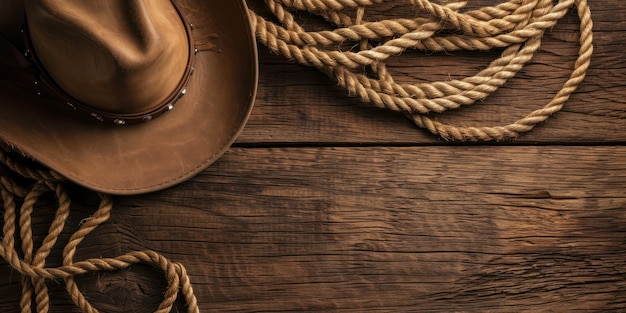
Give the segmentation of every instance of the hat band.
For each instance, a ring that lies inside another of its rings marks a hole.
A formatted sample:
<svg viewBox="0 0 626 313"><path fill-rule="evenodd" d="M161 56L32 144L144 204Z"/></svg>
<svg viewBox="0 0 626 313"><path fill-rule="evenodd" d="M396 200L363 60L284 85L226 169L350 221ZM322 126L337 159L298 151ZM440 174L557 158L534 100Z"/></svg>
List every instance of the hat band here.
<svg viewBox="0 0 626 313"><path fill-rule="evenodd" d="M187 21L175 2L171 1L183 23L188 41L188 61L182 78L174 90L165 100L146 111L128 114L122 114L104 111L92 107L77 100L68 94L58 85L47 71L35 53L29 34L26 22L22 29L26 51L22 54L13 46L13 52L9 53L14 60L13 65L0 63L0 69L5 75L0 74L0 79L4 78L12 82L28 92L55 102L73 111L97 121L121 126L123 125L143 123L151 120L174 108L178 100L187 93L187 85L194 70L193 64L196 51L192 41L192 26ZM11 44L5 39L0 45Z"/></svg>

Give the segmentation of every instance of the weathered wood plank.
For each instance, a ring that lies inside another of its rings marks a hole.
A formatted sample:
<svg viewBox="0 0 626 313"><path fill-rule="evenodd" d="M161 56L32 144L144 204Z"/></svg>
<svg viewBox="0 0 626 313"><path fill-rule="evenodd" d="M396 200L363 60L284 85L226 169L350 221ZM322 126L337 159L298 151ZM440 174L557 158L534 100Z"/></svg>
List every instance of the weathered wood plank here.
<svg viewBox="0 0 626 313"><path fill-rule="evenodd" d="M408 311L431 312L620 312L626 308L626 147L525 147L452 147L288 148L235 148L215 165L183 185L151 195L117 198L113 218L84 241L76 258L115 256L130 250L150 248L186 265L203 311L226 312L326 311L347 312L389 312ZM87 275L78 282L95 305L107 312L152 312L165 289L159 273L140 266L128 271ZM0 261L0 312L17 312L19 276ZM75 209L62 240L66 241L73 227L90 214L91 198L75 191ZM50 282L53 295L52 312L75 312L61 286ZM52 215L49 206L38 209L34 217L39 241ZM59 247L48 264L58 264Z"/></svg>
<svg viewBox="0 0 626 313"><path fill-rule="evenodd" d="M269 53L266 47L260 45L260 83L257 101L251 118L238 143L279 143L300 142L323 143L433 143L442 141L414 126L401 115L373 108L352 97L325 76L314 69L299 65ZM626 56L623 51L626 44L626 1L590 1L594 25L594 54L587 78L563 109L531 132L518 139L515 143L588 143L592 142L623 143L626 130ZM510 123L547 103L569 76L578 51L578 18L573 10L544 36L542 47L532 63L528 65L495 94L474 106L437 116L438 120L466 126L499 125ZM498 56L498 51L490 53L453 53L446 55L418 52L406 53L393 59L389 66L399 82L420 82L464 77L478 72ZM497 3L502 1L474 0L468 5L475 7ZM386 17L398 15L398 8L383 12ZM262 1L249 1L256 9Z"/></svg>
<svg viewBox="0 0 626 313"><path fill-rule="evenodd" d="M626 146L453 147L427 146L441 141L415 128L404 117L361 104L315 70L290 63L260 47L261 79L256 109L237 144L249 147L286 144L294 148L234 148L216 164L183 185L156 194L116 199L116 209L110 221L96 230L80 247L76 258L116 256L132 250L154 249L187 266L203 311L238 312L317 311L362 312L418 311L423 312L626 312ZM592 2L596 49L589 77L562 111L514 143L555 143L612 144L624 142L626 109L624 81L626 74L626 2L614 0ZM545 36L544 44L535 61L490 99L441 119L464 124L507 122L543 104L565 79L577 51L577 19L573 12ZM142 265L130 270L89 275L77 279L83 292L103 312L153 312L166 286L162 274ZM494 53L457 53L449 56L414 53L395 58L390 66L408 81L455 78L474 73L498 55ZM0 312L18 312L19 275L0 260ZM93 212L93 198L79 188L72 191L75 207L60 242L65 242L79 223ZM50 282L53 312L77 312L59 282ZM35 240L40 243L52 216L51 198L34 213ZM349 146L364 143L372 147L304 148L307 144ZM59 243L47 264L59 266L61 247ZM390 143L401 145L426 144L426 147L380 147ZM474 7L498 1L471 0ZM181 303L174 311L186 311Z"/></svg>

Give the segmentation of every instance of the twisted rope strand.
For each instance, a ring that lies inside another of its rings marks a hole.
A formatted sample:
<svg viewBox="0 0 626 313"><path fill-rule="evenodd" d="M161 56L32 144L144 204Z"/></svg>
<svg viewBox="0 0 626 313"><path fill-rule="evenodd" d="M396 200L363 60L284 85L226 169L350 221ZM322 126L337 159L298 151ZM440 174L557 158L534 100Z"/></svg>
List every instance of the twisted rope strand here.
<svg viewBox="0 0 626 313"><path fill-rule="evenodd" d="M19 220L20 230L20 234L22 241L22 250L24 253L24 261L36 267L44 267L46 258L50 253L62 230L69 215L69 205L60 206L53 220L48 233L45 237L41 246L34 255L33 253L34 245L32 235L31 215L38 198L50 190L51 186L43 184L36 184L30 192L26 196L20 210L20 216ZM22 276L23 287L22 304L23 311L27 311L26 306L30 307L33 288L35 293L35 302L37 305L37 312L47 312L49 307L49 300L47 287L43 278L39 277L30 277ZM59 198L67 198L67 196L61 188L57 188L56 192Z"/></svg>
<svg viewBox="0 0 626 313"><path fill-rule="evenodd" d="M366 6L383 3L383 0L329 0L325 1L313 0L274 0L275 2L279 2L286 6L295 8L299 10L320 11L325 11L334 10L338 11L347 8L356 8L360 6Z"/></svg>
<svg viewBox="0 0 626 313"><path fill-rule="evenodd" d="M380 81L395 91L393 93L385 92L375 87L377 82L362 75L358 75L340 66L334 67L330 66L324 67L325 71L338 80L339 84L348 89L351 93L358 94L364 102L372 101L375 105L397 111L427 113L431 111L442 112L448 109L457 108L461 105L468 105L486 97L490 93L494 91L509 78L514 76L532 57L539 45L540 35L532 39L532 45L527 43L525 49L512 59L513 52L518 49L520 45L509 47L504 53L502 58L495 61L477 76L469 78L464 81L466 90L459 90L457 86L451 86L459 81L438 84L439 88L453 90L445 95L437 95L438 98L433 99L429 97L413 99L412 95L423 95L422 87L429 88L436 85L423 85L411 86L404 90L402 86L396 85L389 79ZM484 76L479 86L465 84L466 82ZM538 7L535 11L546 9L551 1L543 1L543 7ZM434 90L431 92L441 93L441 90ZM505 64L509 63L505 68L499 64ZM400 94L401 98L394 95Z"/></svg>
<svg viewBox="0 0 626 313"><path fill-rule="evenodd" d="M91 259L75 262L73 260L79 244L95 229L110 218L113 203L109 196L100 194L100 205L91 218L87 219L71 236L62 252L63 266L57 267L46 267L46 261L65 226L65 222L69 216L71 204L69 197L62 184L63 180L61 176L53 172L27 167L11 158L7 147L0 145L0 192L4 214L3 235L0 247L0 256L8 262L10 266L22 275L22 296L20 302L20 309L22 313L32 312L32 303L36 304L35 310L39 313L48 312L50 301L45 281L52 279L64 279L67 291L76 305L85 313L98 313L97 309L91 305L79 289L74 280L75 276L101 271L111 271L125 269L139 263L148 264L164 272L168 285L162 301L155 312L162 313L171 312L180 291L187 305L187 312L194 313L199 312L196 298L186 271L180 263L174 263L155 251L134 251L115 258ZM33 239L31 215L40 197L48 192L53 192L58 204L58 208L47 233L40 247L35 249ZM33 182L30 187L22 186L12 179L10 175L18 175ZM23 258L20 257L15 247L15 233L20 235ZM15 198L23 198L19 213Z"/></svg>
<svg viewBox="0 0 626 313"><path fill-rule="evenodd" d="M424 38L429 38L434 31L442 30L446 25L432 18L394 19L373 22L359 23L329 31L309 32L304 32L300 26L294 22L293 15L271 0L266 0L273 14L283 23L283 27L261 19L262 24L257 27L264 27L278 38L286 43L296 45L327 45L339 44L347 40L352 40L356 41L364 39L375 40L382 40L383 38L415 32L425 32ZM466 15L474 18L474 23L479 26L484 20L494 34L500 34L511 29L529 17L529 12L535 8L531 2L518 6L508 7L511 11L496 9L497 14L487 15L481 10L468 11ZM418 41L419 37L414 39Z"/></svg>
<svg viewBox="0 0 626 313"><path fill-rule="evenodd" d="M468 1L460 1L439 5L426 0L404 0L428 17L374 21L365 21L365 13L369 7L383 3L383 0L265 0L266 5L283 26L275 25L250 10L251 21L258 39L275 53L319 69L335 79L352 94L377 106L405 113L416 125L448 140L503 140L516 137L560 110L585 77L593 51L591 14L586 0L562 0L555 4L550 0L513 0L496 5L459 13ZM134 251L114 258L92 259L73 262L77 249L86 236L110 217L112 202L110 197L100 194L100 207L69 239L63 250L63 266L45 267L46 260L64 227L70 212L71 201L61 184L65 179L56 172L25 166L13 160L4 146L0 146L0 194L4 211L0 255L22 275L22 295L20 306L22 312L31 312L34 301L37 312L48 312L49 300L45 279L63 279L74 303L86 313L99 312L87 300L73 279L77 276L92 272L124 269L138 263L149 264L165 273L168 286L156 312L170 312L180 291L183 295L189 312L200 312L185 268L180 263L174 263L155 251ZM543 33L561 19L574 4L577 8L580 24L580 50L571 75L551 101L543 107L508 125L494 126L461 127L440 123L425 115L430 112L441 112L472 104L494 92L531 60L540 45ZM501 56L475 75L458 80L411 84L397 84L385 64L386 59L412 49L432 51L486 50L504 47ZM49 192L55 193L58 204L54 219L40 247L34 248L31 218L34 207L42 195ZM337 30L306 32L289 10L309 10L337 25ZM360 52L328 50L328 46L339 45L349 41L357 42ZM21 186L10 175L18 175L33 181L31 186ZM16 231L21 238L23 259L14 248ZM364 66L370 67L375 78L355 72ZM346 9L356 10L356 17L343 13ZM16 198L23 198L19 211L19 222ZM439 35L444 31L456 30L457 34Z"/></svg>
<svg viewBox="0 0 626 313"><path fill-rule="evenodd" d="M574 69L569 78L565 83L562 88L551 101L542 108L534 111L522 118L508 125L492 127L487 126L481 127L459 127L434 121L425 116L415 114L411 117L417 126L428 129L431 133L439 135L448 140L469 140L476 141L503 140L516 137L521 133L529 131L537 124L546 120L551 115L561 110L564 104L577 87L584 79L593 53L592 37L592 26L591 14L586 0L576 0L577 11L581 22L581 27L579 56L575 62Z"/></svg>
<svg viewBox="0 0 626 313"><path fill-rule="evenodd" d="M351 69L369 65L375 62L383 61L392 56L400 54L408 49L417 48L437 52L462 50L486 50L505 47L512 44L523 43L530 38L540 35L546 30L554 26L558 20L565 15L574 0L566 0L553 8L552 12L539 17L534 22L523 29L491 37L482 37L478 38L472 33L461 35L438 37L433 38L434 33L442 29L441 22L431 22L421 25L421 28L407 33L399 37L388 41L371 49L357 52L318 49L315 45L328 44L329 42L320 43L312 39L313 34L321 35L325 33L310 33L299 37L275 25L267 26L271 23L256 15L260 20L256 20L257 30L257 35L272 51L283 54L287 58L294 59L303 64L321 68L325 66L344 66ZM361 39L370 39L355 32L351 33L345 29L340 29L344 34L343 40L351 38ZM297 42L303 42L307 44L301 47L296 44L291 44L286 41L285 36ZM376 27L367 27L373 31ZM283 38L279 38L282 33Z"/></svg>
<svg viewBox="0 0 626 313"><path fill-rule="evenodd" d="M519 136L561 109L583 79L589 65L592 52L592 24L590 11L586 0L561 0L555 3L551 0L511 0L500 4L460 13L460 9L466 5L467 1L459 1L441 5L425 0L403 0L419 13L419 17L366 21L364 11L383 1L358 1L312 0L306 1L264 0L281 25L272 23L250 9L250 14L257 38L273 52L305 65L315 67L334 79L351 94L378 107L404 113L418 126L447 140L478 141L505 140ZM541 44L541 39L545 31L553 27L575 4L580 20L580 49L578 58L569 79L550 102L511 124L500 126L459 127L434 121L426 115L431 112L441 113L485 99L518 73L534 56ZM400 55L408 50L423 50L433 52L447 52L459 50L489 50L504 47L501 56L475 75L458 80L398 85L384 64L390 57ZM290 10L305 10L323 17L337 25L336 29L311 32L305 31L302 25L298 24ZM358 42L359 51L342 51L337 48L349 41ZM362 67L370 67L371 74L361 73ZM356 17L350 15L345 9L356 9ZM448 34L451 29L457 33Z"/></svg>

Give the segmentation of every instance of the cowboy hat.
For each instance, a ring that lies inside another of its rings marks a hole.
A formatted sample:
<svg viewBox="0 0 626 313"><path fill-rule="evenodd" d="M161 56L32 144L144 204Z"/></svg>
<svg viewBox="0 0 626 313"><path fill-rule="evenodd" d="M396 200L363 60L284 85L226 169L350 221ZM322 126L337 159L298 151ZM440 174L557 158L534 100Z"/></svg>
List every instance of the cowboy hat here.
<svg viewBox="0 0 626 313"><path fill-rule="evenodd" d="M29 156L78 184L93 190L114 194L135 194L156 191L176 184L198 173L222 155L235 139L245 124L254 102L257 79L257 51L244 0L111 0L103 1L67 0L12 0L0 2L0 33L4 39L0 40L0 141Z"/></svg>

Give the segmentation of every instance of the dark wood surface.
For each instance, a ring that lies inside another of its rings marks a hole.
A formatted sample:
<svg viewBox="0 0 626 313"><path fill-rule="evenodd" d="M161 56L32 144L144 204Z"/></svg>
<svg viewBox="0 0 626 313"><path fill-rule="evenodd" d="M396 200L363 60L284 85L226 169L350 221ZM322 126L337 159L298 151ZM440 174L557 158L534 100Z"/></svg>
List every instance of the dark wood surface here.
<svg viewBox="0 0 626 313"><path fill-rule="evenodd" d="M315 70L286 61L260 46L260 86L253 114L236 144L216 164L179 186L149 195L115 198L113 217L82 242L75 259L116 256L132 250L153 249L186 266L202 312L626 312L626 71L626 2L603 0L590 3L594 19L595 53L588 77L562 111L515 141L487 144L450 144L416 128L402 116L363 105ZM577 19L573 11L545 36L544 45L534 61L494 96L477 105L441 118L466 125L510 122L545 103L567 78L577 51ZM78 278L80 287L95 306L105 312L153 312L166 286L160 272L141 265L123 271L92 274ZM498 53L460 53L456 55L411 55L398 59L394 70L405 72L407 81L468 75L489 63ZM0 312L18 312L20 277L0 260ZM93 212L93 195L78 188L73 189L74 208L61 242L66 240L79 222ZM51 282L52 312L77 312L60 282ZM53 203L43 203L33 216L38 240L45 233L53 213ZM59 265L61 244L49 259L49 265ZM185 312L182 303L173 312ZM472 5L494 3L476 0Z"/></svg>

